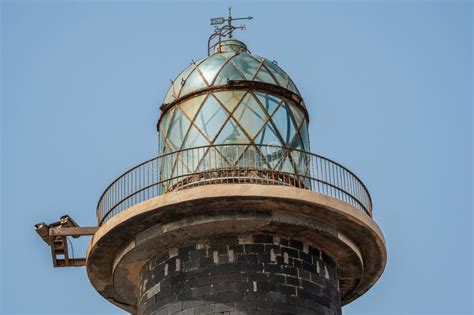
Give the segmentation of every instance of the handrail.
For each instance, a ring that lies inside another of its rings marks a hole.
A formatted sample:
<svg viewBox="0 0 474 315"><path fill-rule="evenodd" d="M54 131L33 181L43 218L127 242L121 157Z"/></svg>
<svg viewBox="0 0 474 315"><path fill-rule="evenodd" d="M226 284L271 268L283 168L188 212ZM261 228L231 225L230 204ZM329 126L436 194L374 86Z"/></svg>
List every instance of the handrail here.
<svg viewBox="0 0 474 315"><path fill-rule="evenodd" d="M222 183L255 183L271 185L283 185L312 190L346 202L372 216L372 200L366 187L358 177L348 169L340 164L324 157L308 152L291 148L272 145L240 144L222 144L196 147L170 152L141 163L122 174L109 185L100 197L97 207L97 217L99 226L122 211L138 203L168 192L184 189L195 186Z"/></svg>

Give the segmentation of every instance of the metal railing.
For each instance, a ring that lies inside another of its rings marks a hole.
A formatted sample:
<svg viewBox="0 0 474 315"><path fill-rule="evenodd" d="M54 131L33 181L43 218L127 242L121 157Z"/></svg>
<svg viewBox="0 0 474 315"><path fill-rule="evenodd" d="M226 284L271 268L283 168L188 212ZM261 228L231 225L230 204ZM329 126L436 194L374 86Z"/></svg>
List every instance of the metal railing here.
<svg viewBox="0 0 474 315"><path fill-rule="evenodd" d="M252 183L291 186L318 192L345 202L363 211L371 217L372 211L372 204L370 195L364 184L349 170L336 162L315 154L295 149L270 145L240 144L226 144L198 147L185 149L165 154L146 161L134 167L126 172L109 185L102 195L98 203L97 210L98 225L102 224L117 214L130 207L141 202L171 191L180 190L201 185L233 183Z"/></svg>

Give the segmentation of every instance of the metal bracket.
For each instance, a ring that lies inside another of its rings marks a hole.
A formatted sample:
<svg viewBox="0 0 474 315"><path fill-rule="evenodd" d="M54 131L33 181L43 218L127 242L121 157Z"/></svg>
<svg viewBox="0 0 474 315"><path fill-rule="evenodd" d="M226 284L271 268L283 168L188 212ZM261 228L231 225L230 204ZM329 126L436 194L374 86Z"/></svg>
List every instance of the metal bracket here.
<svg viewBox="0 0 474 315"><path fill-rule="evenodd" d="M70 236L74 238L77 238L81 236L94 235L98 228L99 227L80 227L72 218L67 215L61 217L59 221L49 224L43 222L35 225L35 229L38 234L51 248L52 259L54 267L77 267L86 265L86 258L80 258L70 257L67 237Z"/></svg>

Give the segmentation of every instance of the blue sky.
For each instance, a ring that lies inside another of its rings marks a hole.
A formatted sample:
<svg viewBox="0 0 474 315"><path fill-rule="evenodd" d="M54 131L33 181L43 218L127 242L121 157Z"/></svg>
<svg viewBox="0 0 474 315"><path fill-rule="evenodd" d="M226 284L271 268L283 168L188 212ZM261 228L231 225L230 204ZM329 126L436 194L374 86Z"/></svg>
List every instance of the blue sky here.
<svg viewBox="0 0 474 315"><path fill-rule="evenodd" d="M275 60L290 74L302 93L309 108L312 151L338 161L358 174L371 191L374 203L374 217L386 236L389 260L384 275L371 291L343 309L345 314L471 314L473 293L472 174L472 3L467 1L381 1L265 2L233 1L235 15L256 17L238 37L246 42L252 52ZM1 142L1 301L1 314L27 313L58 314L118 314L119 310L101 298L89 283L84 269L52 269L48 247L34 234L33 224L42 221L51 222L67 212L82 225L95 225L95 204L105 187L125 170L157 154L156 121L159 115L159 107L171 79L192 60L206 54L207 37L211 30L207 18L226 14L229 1L190 3L184 2L82 1L3 1L1 7ZM86 240L74 242L76 256L85 252Z"/></svg>

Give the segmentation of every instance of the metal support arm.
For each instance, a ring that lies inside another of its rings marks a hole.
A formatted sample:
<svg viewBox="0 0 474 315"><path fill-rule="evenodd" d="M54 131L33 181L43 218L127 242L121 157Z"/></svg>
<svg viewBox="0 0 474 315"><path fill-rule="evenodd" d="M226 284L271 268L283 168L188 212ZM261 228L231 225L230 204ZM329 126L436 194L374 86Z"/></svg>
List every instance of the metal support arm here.
<svg viewBox="0 0 474 315"><path fill-rule="evenodd" d="M52 259L54 267L74 267L85 266L86 262L86 258L76 258L74 257L70 258L67 237L70 236L76 238L88 235L94 235L98 228L99 227L81 227L71 218L68 215L62 216L59 221L50 224L42 223L36 224L35 227L37 233L51 248Z"/></svg>

